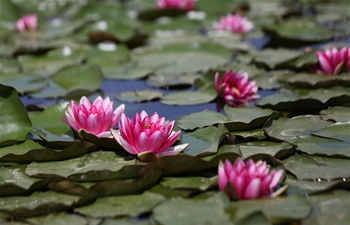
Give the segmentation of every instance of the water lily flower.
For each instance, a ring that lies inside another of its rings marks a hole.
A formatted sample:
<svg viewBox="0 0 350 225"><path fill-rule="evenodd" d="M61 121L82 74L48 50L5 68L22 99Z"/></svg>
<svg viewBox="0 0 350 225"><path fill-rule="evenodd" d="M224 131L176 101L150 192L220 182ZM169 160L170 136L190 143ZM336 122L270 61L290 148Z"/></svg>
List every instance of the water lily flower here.
<svg viewBox="0 0 350 225"><path fill-rule="evenodd" d="M213 25L216 30L220 30L231 31L229 32L234 33L241 34L246 33L252 29L253 27L253 23L249 21L249 20L242 16L238 13L234 14L229 14L225 16L220 18L220 21L213 24Z"/></svg>
<svg viewBox="0 0 350 225"><path fill-rule="evenodd" d="M321 69L316 72L323 74L328 74L337 75L343 72L348 71L350 70L350 46L348 47L344 47L339 50L338 49L334 47L331 49L327 49L324 51L318 51L316 52L316 56L317 56L320 68Z"/></svg>
<svg viewBox="0 0 350 225"><path fill-rule="evenodd" d="M237 158L233 165L229 160L225 160L225 162L220 161L218 168L218 181L219 189L224 192L228 194L230 198L234 200L241 199L253 199L271 196L274 191L276 187L279 183L283 175L283 170L270 170L265 161L259 161L255 163L251 158L245 163L241 158ZM229 190L228 184L230 184L233 189L233 192Z"/></svg>
<svg viewBox="0 0 350 225"><path fill-rule="evenodd" d="M118 143L128 152L139 157L142 162L143 156L148 154L153 155L153 159L162 155L174 155L179 153L184 148L178 147L171 147L180 135L180 131L173 131L175 121L171 121L166 124L164 117L160 117L156 111L150 117L144 110L140 114L136 113L134 118L129 118L123 113L118 124L119 130L115 130L111 129L112 134Z"/></svg>
<svg viewBox="0 0 350 225"><path fill-rule="evenodd" d="M38 18L36 14L30 14L22 17L16 22L16 27L18 31L22 32L27 30L30 31L36 31L38 28Z"/></svg>
<svg viewBox="0 0 350 225"><path fill-rule="evenodd" d="M121 115L124 111L125 105L123 104L119 105L113 112L113 103L107 96L104 100L100 95L95 99L92 104L87 97L83 96L80 100L79 104L72 100L70 104L68 104L67 109L65 113L65 117L61 119L65 122L65 123L76 131L84 130L100 138L110 136L110 128L116 126L116 125L120 119Z"/></svg>
<svg viewBox="0 0 350 225"><path fill-rule="evenodd" d="M195 3L196 0L158 0L157 3L158 8L161 9L170 8L179 9L187 11L190 11L194 9Z"/></svg>
<svg viewBox="0 0 350 225"><path fill-rule="evenodd" d="M240 73L236 71L227 70L221 80L220 79L219 71L215 75L215 87L217 92L219 96L225 99L226 104L233 107L244 104L251 100L254 100L260 97L257 93L258 88L255 81L248 81L248 75L246 72Z"/></svg>

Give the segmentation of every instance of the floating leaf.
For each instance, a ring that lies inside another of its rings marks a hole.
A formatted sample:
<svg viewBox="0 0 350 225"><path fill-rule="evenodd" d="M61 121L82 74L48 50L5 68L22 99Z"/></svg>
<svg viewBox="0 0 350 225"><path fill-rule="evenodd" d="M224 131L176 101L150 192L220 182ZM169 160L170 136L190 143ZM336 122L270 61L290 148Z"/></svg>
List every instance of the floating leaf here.
<svg viewBox="0 0 350 225"><path fill-rule="evenodd" d="M313 179L311 180L323 179L330 180L340 178L346 178L350 176L350 172L348 168L349 166L349 161L346 159L331 158L321 157L302 155L292 156L285 160L282 161L286 169L296 176L299 179Z"/></svg>
<svg viewBox="0 0 350 225"><path fill-rule="evenodd" d="M248 130L260 127L262 127L269 117L277 117L277 113L273 111L268 109L252 108L233 108L226 105L225 104L224 109L224 110L230 122L226 122L225 125L229 131Z"/></svg>
<svg viewBox="0 0 350 225"><path fill-rule="evenodd" d="M128 102L145 102L161 98L163 95L163 93L159 91L154 90L144 89L145 90L141 90L129 91L120 93L115 96L118 100Z"/></svg>
<svg viewBox="0 0 350 225"><path fill-rule="evenodd" d="M86 206L76 209L76 211L82 214L94 217L108 217L131 216L135 217L143 213L151 212L153 208L166 199L161 195L150 192L144 192L143 194L139 195L116 196L100 198L95 201L93 205Z"/></svg>
<svg viewBox="0 0 350 225"><path fill-rule="evenodd" d="M14 88L0 84L0 125L2 130L0 133L0 146L10 145L12 142L23 141L25 140L26 136L30 130L32 125L29 119L28 114L23 104L19 98L17 92Z"/></svg>
<svg viewBox="0 0 350 225"><path fill-rule="evenodd" d="M241 144L239 145L242 155L243 158L246 158L251 157L258 154L267 154L279 159L287 157L292 154L293 154L295 147L295 146L285 142L279 143L267 141L261 141L257 142L249 142L246 144Z"/></svg>
<svg viewBox="0 0 350 225"><path fill-rule="evenodd" d="M280 118L277 120L271 120L265 125L264 129L268 136L276 139L286 141L292 143L296 142L300 138L305 138L311 136L311 131L315 131L323 128L327 126L332 124L333 122L321 120L320 116L310 115L300 116L294 117L290 119L286 118Z"/></svg>
<svg viewBox="0 0 350 225"><path fill-rule="evenodd" d="M71 95L78 91L82 91L87 94L100 88L103 80L103 76L100 69L96 66L82 65L77 66L72 66L64 69L59 72L53 76L49 79L49 84L47 88L41 91L35 93L31 93L30 95L37 98L42 98L55 97L66 96Z"/></svg>
<svg viewBox="0 0 350 225"><path fill-rule="evenodd" d="M200 75L194 74L166 74L156 73L149 76L146 81L147 85L154 87L168 87L192 85L193 84L195 79Z"/></svg>
<svg viewBox="0 0 350 225"><path fill-rule="evenodd" d="M329 138L337 140L340 140L348 143L350 148L350 121L346 122L340 122L333 124L330 125L322 129L317 131L313 131L312 134L318 136Z"/></svg>
<svg viewBox="0 0 350 225"><path fill-rule="evenodd" d="M48 177L52 175L56 175L67 178L68 177L74 175L76 176L77 174L82 175L87 172L92 171L103 171L105 170L117 172L116 171L126 172L121 169L125 166L130 166L136 163L133 161L126 161L121 157L117 156L114 152L106 152L98 151L83 156L68 160L55 162L39 163L33 162L27 166L26 170L26 174L30 176L41 177ZM120 177L129 177L131 174L127 174L119 173ZM95 177L96 181L100 179L99 177Z"/></svg>
<svg viewBox="0 0 350 225"><path fill-rule="evenodd" d="M305 225L313 225L342 224L346 224L350 219L349 215L348 210L350 206L349 201L345 200L349 198L349 192L342 190L338 190L330 192L311 196L308 199L313 208L313 212L309 218L307 218L304 222Z"/></svg>
<svg viewBox="0 0 350 225"><path fill-rule="evenodd" d="M350 85L350 73L345 73L347 74L342 74L338 76L333 76L314 74L298 74L289 78L287 82L292 85L296 87L307 88L324 88L336 86L342 86L349 87Z"/></svg>
<svg viewBox="0 0 350 225"><path fill-rule="evenodd" d="M187 130L192 130L194 129L212 125L220 123L224 123L228 121L227 117L219 113L213 111L205 110L204 111L197 113L193 113L189 115L183 116L178 119L176 123L176 125L182 129Z"/></svg>
<svg viewBox="0 0 350 225"><path fill-rule="evenodd" d="M228 216L225 212L224 207L228 205L229 201L227 195L221 193L211 198L206 200L193 200L187 199L175 198L165 201L154 209L153 214L154 219L160 223L169 225L173 225L206 224L233 224L230 221Z"/></svg>
<svg viewBox="0 0 350 225"><path fill-rule="evenodd" d="M204 191L209 187L216 182L216 178L214 179L203 177L177 177L173 178L164 178L164 181L161 182L161 185L174 189L198 189L202 191Z"/></svg>
<svg viewBox="0 0 350 225"><path fill-rule="evenodd" d="M322 119L324 120L328 120L338 122L346 122L350 121L350 116L349 112L350 108L348 107L336 106L334 107L330 107L326 110L322 110L320 113Z"/></svg>
<svg viewBox="0 0 350 225"><path fill-rule="evenodd" d="M37 217L32 217L26 220L34 224L48 225L50 224L51 225L68 224L83 225L87 224L87 220L84 218L78 215L73 214L62 213L58 214L53 214Z"/></svg>
<svg viewBox="0 0 350 225"><path fill-rule="evenodd" d="M162 97L160 101L162 103L168 105L194 105L206 103L213 101L217 96L217 95L216 91L212 88L208 88L202 90L194 91L188 92L190 91L185 91L168 94Z"/></svg>

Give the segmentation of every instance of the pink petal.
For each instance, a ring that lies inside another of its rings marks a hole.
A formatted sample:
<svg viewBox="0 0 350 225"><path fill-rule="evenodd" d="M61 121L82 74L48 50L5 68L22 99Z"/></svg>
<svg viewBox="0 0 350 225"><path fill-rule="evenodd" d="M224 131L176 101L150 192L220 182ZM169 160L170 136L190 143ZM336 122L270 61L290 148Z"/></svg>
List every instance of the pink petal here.
<svg viewBox="0 0 350 225"><path fill-rule="evenodd" d="M225 172L224 164L223 164L221 160L219 163L218 170L218 181L219 189L223 191L225 190L228 180L228 179Z"/></svg>
<svg viewBox="0 0 350 225"><path fill-rule="evenodd" d="M256 179L251 180L249 184L247 186L244 192L243 198L246 199L254 199L259 197L261 186L261 180L258 178L254 178Z"/></svg>

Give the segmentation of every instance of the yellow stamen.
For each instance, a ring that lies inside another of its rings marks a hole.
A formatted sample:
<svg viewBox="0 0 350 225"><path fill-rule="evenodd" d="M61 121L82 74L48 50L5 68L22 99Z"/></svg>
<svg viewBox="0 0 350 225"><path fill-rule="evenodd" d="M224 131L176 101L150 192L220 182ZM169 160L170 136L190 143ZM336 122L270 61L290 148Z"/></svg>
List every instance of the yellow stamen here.
<svg viewBox="0 0 350 225"><path fill-rule="evenodd" d="M241 94L241 93L236 87L232 87L231 90L233 90L237 95Z"/></svg>

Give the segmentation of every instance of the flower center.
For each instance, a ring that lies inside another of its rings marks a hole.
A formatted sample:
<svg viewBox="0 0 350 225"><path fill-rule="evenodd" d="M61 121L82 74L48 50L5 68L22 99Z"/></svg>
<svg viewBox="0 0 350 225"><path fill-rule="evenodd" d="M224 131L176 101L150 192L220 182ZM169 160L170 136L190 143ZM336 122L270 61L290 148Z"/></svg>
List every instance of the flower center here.
<svg viewBox="0 0 350 225"><path fill-rule="evenodd" d="M145 129L149 129L151 126L152 125L147 123L143 125L144 130Z"/></svg>
<svg viewBox="0 0 350 225"><path fill-rule="evenodd" d="M241 94L241 93L236 87L232 87L231 90L235 92L237 95Z"/></svg>

